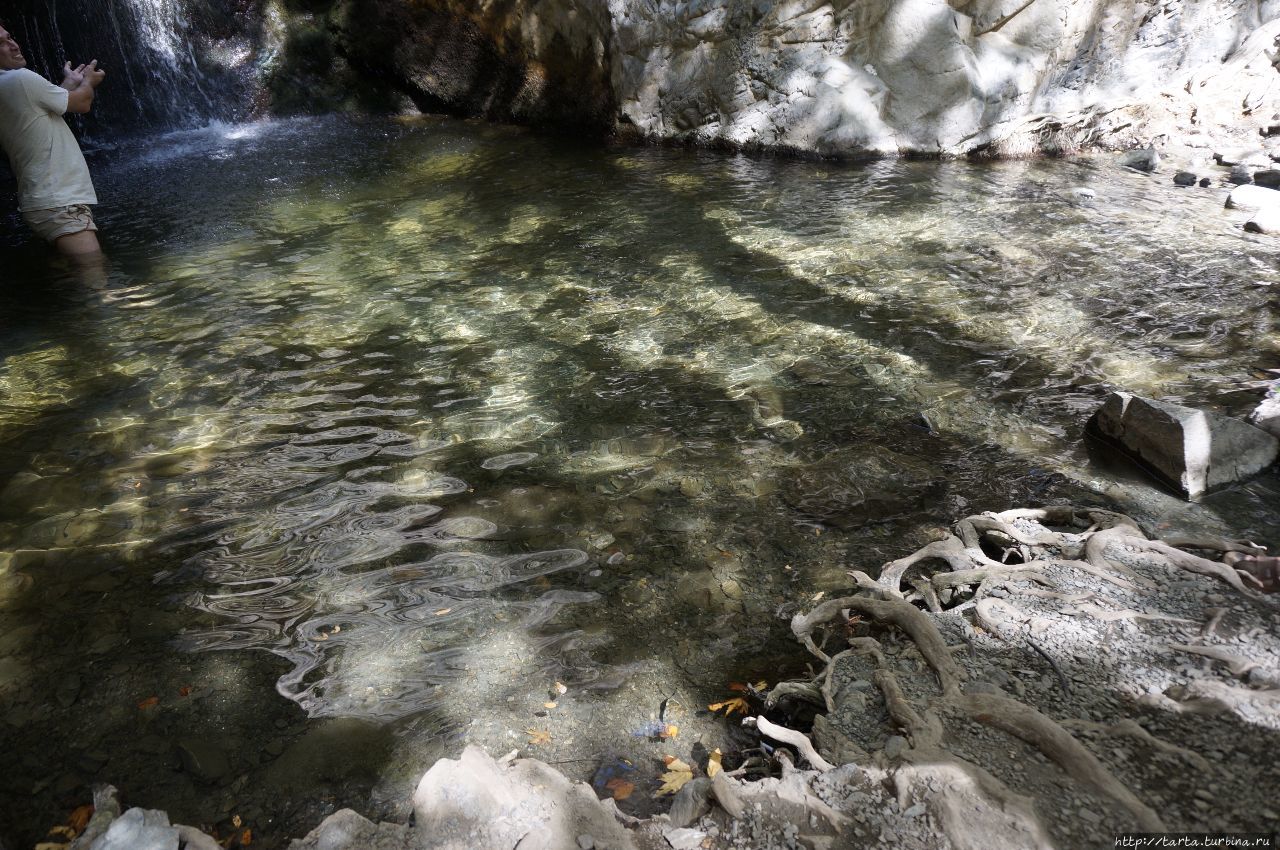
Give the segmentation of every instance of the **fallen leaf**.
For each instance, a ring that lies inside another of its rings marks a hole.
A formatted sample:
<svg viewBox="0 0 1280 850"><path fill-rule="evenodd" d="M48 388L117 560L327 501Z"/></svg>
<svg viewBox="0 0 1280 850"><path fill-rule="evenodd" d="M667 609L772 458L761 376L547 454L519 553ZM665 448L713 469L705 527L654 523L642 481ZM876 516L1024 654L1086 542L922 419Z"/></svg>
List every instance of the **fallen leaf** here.
<svg viewBox="0 0 1280 850"><path fill-rule="evenodd" d="M83 832L92 816L94 810L94 806L90 804L86 804L80 806L73 810L68 818L68 824L77 834Z"/></svg>
<svg viewBox="0 0 1280 850"><path fill-rule="evenodd" d="M241 846L247 846L251 844L253 838L251 829L247 828L243 830L240 836L240 842Z"/></svg>
<svg viewBox="0 0 1280 850"><path fill-rule="evenodd" d="M530 736L528 743L533 746L542 746L548 744L551 739L550 731L531 728L524 730Z"/></svg>
<svg viewBox="0 0 1280 850"><path fill-rule="evenodd" d="M35 845L33 850L66 850L71 846L67 843L61 843L43 842Z"/></svg>
<svg viewBox="0 0 1280 850"><path fill-rule="evenodd" d="M452 611L452 607L439 609L434 612L434 616L444 616Z"/></svg>
<svg viewBox="0 0 1280 850"><path fill-rule="evenodd" d="M181 697L185 697L189 696L192 690L190 686L184 686L179 688L179 694Z"/></svg>
<svg viewBox="0 0 1280 850"><path fill-rule="evenodd" d="M544 703L544 708L549 709L553 709L557 707L557 702L553 701L549 701Z"/></svg>
<svg viewBox="0 0 1280 850"><path fill-rule="evenodd" d="M685 784L693 779L692 768L678 758L667 757L666 762L667 770L660 777L663 783L656 793L660 795L667 794L675 794Z"/></svg>
<svg viewBox="0 0 1280 850"><path fill-rule="evenodd" d="M764 691L767 687L767 683L764 679L752 684L746 684L738 682L731 682L728 688L732 691L740 692L755 691Z"/></svg>
<svg viewBox="0 0 1280 850"><path fill-rule="evenodd" d="M232 826L238 829L242 826L242 818L237 814L232 817Z"/></svg>
<svg viewBox="0 0 1280 850"><path fill-rule="evenodd" d="M812 597L810 601L813 603L820 601L825 595L825 591L820 591Z"/></svg>
<svg viewBox="0 0 1280 850"><path fill-rule="evenodd" d="M333 628L333 633L337 633L341 632L341 626L336 624Z"/></svg>
<svg viewBox="0 0 1280 850"><path fill-rule="evenodd" d="M717 748L709 756L706 772L709 778L713 777L722 770L721 760L722 756L721 750Z"/></svg>
<svg viewBox="0 0 1280 850"><path fill-rule="evenodd" d="M566 685L561 682L557 681L554 686L556 692L561 695L566 694L568 689Z"/></svg>
<svg viewBox="0 0 1280 850"><path fill-rule="evenodd" d="M605 787L610 793L613 799L619 801L627 799L633 792L635 787L633 783L621 778L615 778L610 780L606 783Z"/></svg>
<svg viewBox="0 0 1280 850"><path fill-rule="evenodd" d="M659 734L659 738L673 739L679 736L679 727L673 724L667 724Z"/></svg>
<svg viewBox="0 0 1280 850"><path fill-rule="evenodd" d="M63 825L59 825L51 828L48 832L49 837L65 838L73 841L76 837L76 831L71 827Z"/></svg>
<svg viewBox="0 0 1280 850"><path fill-rule="evenodd" d="M320 641L326 641L329 639L329 635L323 631L319 631L316 636L316 639Z"/></svg>
<svg viewBox="0 0 1280 850"><path fill-rule="evenodd" d="M713 712L717 712L723 710L726 717L732 716L735 711L747 715L749 712L749 706L745 699L740 697L734 697L724 701L707 705L708 709Z"/></svg>
<svg viewBox="0 0 1280 850"><path fill-rule="evenodd" d="M152 696L142 700L137 703L137 706L141 711L155 706L159 703L159 696Z"/></svg>

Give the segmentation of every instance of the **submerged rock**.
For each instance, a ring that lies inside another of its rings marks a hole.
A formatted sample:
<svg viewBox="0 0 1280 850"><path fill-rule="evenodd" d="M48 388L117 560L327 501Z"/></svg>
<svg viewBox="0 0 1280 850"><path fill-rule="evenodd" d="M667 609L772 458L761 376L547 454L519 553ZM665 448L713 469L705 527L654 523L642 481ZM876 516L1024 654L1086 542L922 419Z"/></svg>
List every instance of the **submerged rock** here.
<svg viewBox="0 0 1280 850"><path fill-rule="evenodd" d="M1198 179L1196 174L1186 171L1178 171L1173 178L1175 184L1183 186L1190 186L1195 185Z"/></svg>
<svg viewBox="0 0 1280 850"><path fill-rule="evenodd" d="M786 481L781 490L784 500L806 516L844 528L852 527L889 518L918 508L928 497L940 494L945 482L939 470L917 459L874 445L868 445L834 451L811 464L801 467Z"/></svg>
<svg viewBox="0 0 1280 850"><path fill-rule="evenodd" d="M1147 148L1127 152L1120 159L1120 165L1133 169L1148 172L1156 171L1161 160L1159 153L1153 149Z"/></svg>
<svg viewBox="0 0 1280 850"><path fill-rule="evenodd" d="M1118 449L1164 483L1193 500L1212 490L1250 477L1273 463L1280 452L1280 440L1247 423L1217 414L1144 398L1121 392L1111 394L1089 421L1087 429L1089 434Z"/></svg>

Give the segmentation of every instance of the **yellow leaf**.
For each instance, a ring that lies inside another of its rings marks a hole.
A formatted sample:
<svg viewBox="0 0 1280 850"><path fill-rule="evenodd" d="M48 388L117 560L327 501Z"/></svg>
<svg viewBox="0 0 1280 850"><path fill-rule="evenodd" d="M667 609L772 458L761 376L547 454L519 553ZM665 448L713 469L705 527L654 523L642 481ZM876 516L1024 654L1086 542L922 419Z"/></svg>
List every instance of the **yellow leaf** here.
<svg viewBox="0 0 1280 850"><path fill-rule="evenodd" d="M557 707L557 702L553 701L549 701L544 703L544 708L549 709L553 709Z"/></svg>
<svg viewBox="0 0 1280 850"><path fill-rule="evenodd" d="M692 768L681 760L674 758L667 762L667 770L660 777L663 783L656 793L660 795L667 794L674 794L685 784L693 778Z"/></svg>
<svg viewBox="0 0 1280 850"><path fill-rule="evenodd" d="M49 837L65 838L69 840L74 840L76 836L76 832L72 827L62 825L51 827L48 833Z"/></svg>
<svg viewBox="0 0 1280 850"><path fill-rule="evenodd" d="M530 736L528 743L533 746L542 746L548 744L551 739L551 735L549 731L532 728L529 728L524 731Z"/></svg>
<svg viewBox="0 0 1280 850"><path fill-rule="evenodd" d="M723 710L726 717L730 716L736 711L745 715L749 713L749 707L745 699L740 697L734 697L724 701L707 705L708 709L713 712L717 712Z"/></svg>
<svg viewBox="0 0 1280 850"><path fill-rule="evenodd" d="M33 850L66 850L70 845L67 843L42 842L35 845Z"/></svg>
<svg viewBox="0 0 1280 850"><path fill-rule="evenodd" d="M237 814L233 815L232 822L233 827L238 828L242 827L242 818Z"/></svg>
<svg viewBox="0 0 1280 850"><path fill-rule="evenodd" d="M661 738L673 739L679 736L679 727L673 724L667 724L659 734L660 739Z"/></svg>
<svg viewBox="0 0 1280 850"><path fill-rule="evenodd" d="M721 760L722 756L721 750L717 748L709 756L706 772L708 777L713 777L722 770Z"/></svg>
<svg viewBox="0 0 1280 850"><path fill-rule="evenodd" d="M451 612L452 608L443 608L435 611L433 616L442 616L447 614Z"/></svg>

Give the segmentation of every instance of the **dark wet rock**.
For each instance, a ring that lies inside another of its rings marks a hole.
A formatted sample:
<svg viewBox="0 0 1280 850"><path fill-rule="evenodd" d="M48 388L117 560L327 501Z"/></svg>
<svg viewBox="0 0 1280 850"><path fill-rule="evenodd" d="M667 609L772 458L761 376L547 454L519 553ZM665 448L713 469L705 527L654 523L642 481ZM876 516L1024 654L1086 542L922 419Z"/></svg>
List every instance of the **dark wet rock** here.
<svg viewBox="0 0 1280 850"><path fill-rule="evenodd" d="M178 742L176 749L184 771L199 781L214 784L220 784L226 781L231 771L231 766L224 752L214 744L202 738L187 738Z"/></svg>
<svg viewBox="0 0 1280 850"><path fill-rule="evenodd" d="M1280 207L1280 191L1269 189L1254 185L1238 186L1232 190L1225 204L1227 208L1251 211L1267 208Z"/></svg>
<svg viewBox="0 0 1280 850"><path fill-rule="evenodd" d="M1183 186L1192 186L1197 182L1198 178L1196 174L1186 171L1178 171L1173 178L1175 184Z"/></svg>
<svg viewBox="0 0 1280 850"><path fill-rule="evenodd" d="M1206 177L1207 178L1203 178L1199 181L1199 185L1204 188L1207 188L1211 186L1211 182L1210 178Z"/></svg>
<svg viewBox="0 0 1280 850"><path fill-rule="evenodd" d="M268 782L285 788L312 787L317 779L331 782L348 780L373 781L393 742L391 735L384 727L351 718L340 718L320 722L295 741L267 770Z"/></svg>
<svg viewBox="0 0 1280 850"><path fill-rule="evenodd" d="M1268 169L1255 172L1252 176L1254 184L1266 188L1276 190L1280 190L1280 170L1272 169Z"/></svg>
<svg viewBox="0 0 1280 850"><path fill-rule="evenodd" d="M1229 183L1237 185L1245 185L1253 182L1252 170L1249 166L1241 165L1237 165L1232 167L1227 178Z"/></svg>
<svg viewBox="0 0 1280 850"><path fill-rule="evenodd" d="M677 828L689 826L706 814L710 809L711 781L705 777L699 777L683 785L674 797L668 815L671 825Z"/></svg>
<svg viewBox="0 0 1280 850"><path fill-rule="evenodd" d="M1256 211L1250 220L1244 224L1244 231L1263 234L1273 234L1280 233L1280 207L1273 207Z"/></svg>
<svg viewBox="0 0 1280 850"><path fill-rule="evenodd" d="M941 492L946 483L939 470L917 459L875 445L868 445L836 450L811 464L798 468L781 487L781 494L790 505L806 516L844 528L853 527L885 519L911 511Z"/></svg>
<svg viewBox="0 0 1280 850"><path fill-rule="evenodd" d="M1145 172L1153 172L1157 170L1161 159L1157 151L1151 148L1128 151L1120 157L1120 165Z"/></svg>
<svg viewBox="0 0 1280 850"><path fill-rule="evenodd" d="M1274 462L1280 449L1280 440L1245 422L1213 413L1116 392L1111 394L1087 424L1089 434L1125 454L1162 482L1193 500L1212 490L1250 477Z"/></svg>

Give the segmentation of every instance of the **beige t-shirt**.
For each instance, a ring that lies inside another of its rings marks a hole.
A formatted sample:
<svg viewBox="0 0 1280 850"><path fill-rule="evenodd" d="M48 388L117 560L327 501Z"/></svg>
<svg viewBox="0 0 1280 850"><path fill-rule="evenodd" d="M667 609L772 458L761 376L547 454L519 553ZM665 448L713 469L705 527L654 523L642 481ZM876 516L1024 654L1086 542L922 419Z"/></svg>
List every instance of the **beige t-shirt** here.
<svg viewBox="0 0 1280 850"><path fill-rule="evenodd" d="M80 204L97 204L97 198L84 157L77 142L62 116L67 110L69 92L26 68L0 71L0 144L7 154L19 184L19 210L24 211L51 209Z"/></svg>

